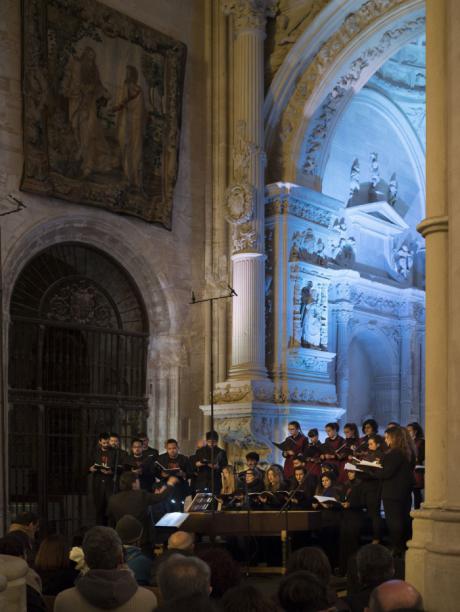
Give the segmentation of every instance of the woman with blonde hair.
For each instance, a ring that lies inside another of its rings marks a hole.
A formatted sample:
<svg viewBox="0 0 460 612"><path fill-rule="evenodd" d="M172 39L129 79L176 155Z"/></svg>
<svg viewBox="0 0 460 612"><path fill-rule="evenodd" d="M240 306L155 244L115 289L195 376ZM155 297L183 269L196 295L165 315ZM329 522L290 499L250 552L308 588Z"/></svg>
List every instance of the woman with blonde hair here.
<svg viewBox="0 0 460 612"><path fill-rule="evenodd" d="M382 498L390 540L394 556L402 557L406 548L406 542L410 538L411 524L410 516L411 504L411 495L413 484L413 472L415 464L415 455L413 445L406 432L403 428L394 426L388 428L385 432L385 439L388 449L382 459L382 468L366 468L366 473L372 477L382 481Z"/></svg>
<svg viewBox="0 0 460 612"><path fill-rule="evenodd" d="M229 465L223 467L221 476L222 482L222 486L220 494L222 496L231 496L235 495L236 491L236 480L234 471L233 466Z"/></svg>

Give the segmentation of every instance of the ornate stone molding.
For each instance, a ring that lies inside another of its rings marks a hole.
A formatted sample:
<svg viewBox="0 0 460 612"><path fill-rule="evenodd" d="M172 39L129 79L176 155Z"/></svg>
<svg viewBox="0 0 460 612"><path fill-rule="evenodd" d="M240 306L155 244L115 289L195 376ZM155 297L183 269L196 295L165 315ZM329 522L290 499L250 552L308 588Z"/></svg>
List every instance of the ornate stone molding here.
<svg viewBox="0 0 460 612"><path fill-rule="evenodd" d="M412 31L418 31L425 23L425 16L403 22L391 30L386 31L381 37L377 45L367 48L362 55L353 61L348 71L337 80L336 84L316 114L316 119L310 126L306 143L305 160L303 164L303 171L309 175L317 174L318 161L322 147L334 118L346 102L348 98L347 94L360 79L363 72L369 65L387 52L401 36L406 35ZM318 77L322 75L326 64L331 64L337 54L336 49L337 41L335 35L321 49L321 61L316 60L308 69L312 71L308 78L303 77L301 82L308 93L312 92L317 83ZM373 3L368 1L358 12L347 17L348 19L363 12L364 8ZM371 22L362 19L364 28Z"/></svg>
<svg viewBox="0 0 460 612"><path fill-rule="evenodd" d="M422 221L417 227L417 231L425 238L429 235L433 233L440 232L448 232L448 216L435 216L433 217L429 217Z"/></svg>
<svg viewBox="0 0 460 612"><path fill-rule="evenodd" d="M332 226L337 217L333 213L314 205L299 199L287 196L285 198L281 197L274 199L269 199L265 208L267 217L279 214L289 214L322 226L328 228Z"/></svg>
<svg viewBox="0 0 460 612"><path fill-rule="evenodd" d="M305 141L299 141L305 135L305 128L300 132L301 125L310 119L318 108L318 104L331 94L333 103L342 86L349 92L365 68L371 73L372 64L376 62L378 67L380 54L378 48L369 54L352 50L374 46L379 22L381 31L387 30L379 42L384 48L382 53L389 55L418 31L405 29L409 22L414 22L415 27L423 31L422 0L369 0L362 3L359 9L347 15L341 24L335 27L331 36L328 22L322 21L321 32L313 31L307 26L276 76L273 91L269 91L267 98L270 102L267 139L270 144L270 177L283 176L287 179L295 180L296 166L302 154L301 150L305 151ZM290 89L289 99L282 93L281 84L288 81L296 84ZM302 60L316 46L315 56L305 64ZM334 76L333 70L339 71L342 64L346 73L338 78ZM327 134L319 127L318 134L321 138ZM367 67L360 64L362 58L369 63ZM327 40L318 50L318 41ZM345 59L349 48L351 59ZM328 93L324 86L325 82L330 89ZM332 78L337 81L329 86Z"/></svg>
<svg viewBox="0 0 460 612"><path fill-rule="evenodd" d="M272 32L267 38L267 58L265 75L267 85L271 82L276 72L283 62L285 58L302 33L327 4L330 0L311 0L307 2L298 3L294 6L290 6L287 2L284 7L280 5L280 10L276 17ZM268 55L268 49L272 50Z"/></svg>
<svg viewBox="0 0 460 612"><path fill-rule="evenodd" d="M222 9L225 15L229 16L232 15L234 19L234 26L236 31L239 32L246 30L256 30L265 33L266 17L273 17L276 13L278 5L278 0L222 0Z"/></svg>

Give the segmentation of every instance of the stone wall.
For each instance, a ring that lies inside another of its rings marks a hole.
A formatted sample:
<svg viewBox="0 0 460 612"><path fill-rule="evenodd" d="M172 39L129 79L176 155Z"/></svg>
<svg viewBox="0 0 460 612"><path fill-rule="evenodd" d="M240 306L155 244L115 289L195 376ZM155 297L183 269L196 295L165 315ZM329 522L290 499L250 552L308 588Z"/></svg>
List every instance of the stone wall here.
<svg viewBox="0 0 460 612"><path fill-rule="evenodd" d="M4 350L7 355L9 298L17 275L26 262L41 249L61 241L81 241L98 247L111 254L130 273L137 284L147 307L150 330L147 387L150 408L149 431L155 445L161 447L167 436L178 436L183 442L183 450L193 449L193 441L202 429L202 416L197 407L202 399L204 346L202 310L197 306L193 311L188 304L192 288L199 284L204 275L205 225L204 203L206 186L203 180L206 158L206 125L205 121L206 75L204 39L205 1L184 2L180 0L140 0L128 3L118 0L112 0L105 3L152 27L187 44L187 58L183 105L178 182L175 187L172 232L131 218L119 216L93 208L19 192L23 160L22 152L21 45L21 3L16 0L5 0L0 7L0 213L14 207L4 198L11 192L25 203L27 209L1 218L2 260L3 276Z"/></svg>

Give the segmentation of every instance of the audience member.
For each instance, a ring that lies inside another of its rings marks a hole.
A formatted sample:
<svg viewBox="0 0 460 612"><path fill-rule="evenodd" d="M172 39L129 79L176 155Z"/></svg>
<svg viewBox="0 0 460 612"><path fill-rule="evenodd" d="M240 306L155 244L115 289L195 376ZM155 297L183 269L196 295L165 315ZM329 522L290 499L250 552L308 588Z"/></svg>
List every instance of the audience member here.
<svg viewBox="0 0 460 612"><path fill-rule="evenodd" d="M152 560L141 552L140 543L143 529L142 525L136 518L131 515L125 515L116 523L116 530L123 544L125 561L127 565L132 571L139 585L150 585L150 576L152 564Z"/></svg>
<svg viewBox="0 0 460 612"><path fill-rule="evenodd" d="M197 596L209 597L211 590L211 571L208 565L203 561L195 557L185 557L179 553L171 556L168 560L162 563L158 571L158 583L162 597L165 603L171 601L179 596L182 598L193 598Z"/></svg>
<svg viewBox="0 0 460 612"><path fill-rule="evenodd" d="M410 584L401 580L390 580L375 588L370 595L368 612L394 612L404 610L423 611L423 602L422 597L418 591Z"/></svg>
<svg viewBox="0 0 460 612"><path fill-rule="evenodd" d="M229 589L224 595L220 603L220 609L224 612L275 612L279 609L274 601L267 597L259 590L254 586L250 584L243 584Z"/></svg>
<svg viewBox="0 0 460 612"><path fill-rule="evenodd" d="M72 587L79 573L74 564L70 562L69 555L70 551L66 538L62 535L50 535L42 541L36 556L34 566L42 581L42 591L44 595L55 596L62 591Z"/></svg>
<svg viewBox="0 0 460 612"><path fill-rule="evenodd" d="M311 572L323 583L327 590L327 599L329 604L335 606L337 610L348 609L348 606L343 601L339 600L334 589L331 588L330 581L332 572L330 563L328 558L324 551L317 547L304 547L295 551L289 558L286 569L286 575L290 574L300 570Z"/></svg>
<svg viewBox="0 0 460 612"><path fill-rule="evenodd" d="M197 556L209 566L211 571L211 597L215 599L221 598L227 590L238 585L240 581L240 569L238 565L233 559L230 553L225 549L216 547L212 547L200 551Z"/></svg>
<svg viewBox="0 0 460 612"><path fill-rule="evenodd" d="M27 612L46 612L46 605L41 595L41 582L40 585L40 591L39 589L37 580L40 581L39 576L29 567L26 577L26 596ZM26 563L26 550L23 543L20 538L12 537L14 534L10 534L5 537L0 539L0 554L23 558Z"/></svg>
<svg viewBox="0 0 460 612"><path fill-rule="evenodd" d="M138 586L134 577L129 569L123 567L123 549L121 541L117 533L109 527L97 526L89 530L85 535L82 546L86 562L90 570L78 580L75 587L62 592L55 599L54 612L67 612L72 609L80 612L102 610L110 610L114 612L126 612L137 609L147 612L154 610L157 605L156 597L151 591Z"/></svg>
<svg viewBox="0 0 460 612"><path fill-rule="evenodd" d="M26 547L26 559L30 565L33 561L36 550L35 545L35 541L36 533L39 528L39 519L37 515L32 512L21 512L16 515L9 527L8 533L14 533L15 535L22 534Z"/></svg>
<svg viewBox="0 0 460 612"><path fill-rule="evenodd" d="M327 597L326 588L324 584L316 575L311 572L305 571L297 571L283 577L278 588L278 599L282 609L286 612L320 612L329 608Z"/></svg>
<svg viewBox="0 0 460 612"><path fill-rule="evenodd" d="M172 550L177 551L179 550L183 553L193 554L195 543L195 534L182 531L177 531L170 535L167 546L168 550Z"/></svg>
<svg viewBox="0 0 460 612"><path fill-rule="evenodd" d="M370 595L374 588L383 583L393 578L395 571L393 558L389 550L380 544L369 544L362 547L357 553L356 560L359 587L359 591L349 595L343 599L349 606L352 612L363 612L368 604Z"/></svg>
<svg viewBox="0 0 460 612"><path fill-rule="evenodd" d="M185 556L189 556L193 555L195 543L195 534L180 531L172 533L168 540L168 549L165 551L154 560L152 565L151 572L150 585L157 586L157 575L159 567L163 563L173 555L179 553Z"/></svg>

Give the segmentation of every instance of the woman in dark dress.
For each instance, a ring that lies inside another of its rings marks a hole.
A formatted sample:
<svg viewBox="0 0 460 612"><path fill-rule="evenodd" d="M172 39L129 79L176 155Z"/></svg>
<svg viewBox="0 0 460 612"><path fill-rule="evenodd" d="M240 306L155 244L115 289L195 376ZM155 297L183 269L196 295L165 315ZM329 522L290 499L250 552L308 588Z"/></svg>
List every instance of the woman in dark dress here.
<svg viewBox="0 0 460 612"><path fill-rule="evenodd" d="M406 547L406 543L410 536L411 525L410 521L411 495L413 484L413 472L415 464L415 451L408 436L406 436L401 427L389 427L385 433L385 439L388 449L382 459L382 469L369 467L365 470L371 477L382 481L382 498L390 541L394 556L403 557Z"/></svg>
<svg viewBox="0 0 460 612"><path fill-rule="evenodd" d="M342 499L342 506L343 510L340 528L340 561L339 566L341 575L346 575L347 571L348 560L358 550L360 542L360 537L364 516L363 483L359 477L362 473L352 470L346 470L347 477L347 481L344 486L344 491Z"/></svg>
<svg viewBox="0 0 460 612"><path fill-rule="evenodd" d="M39 575L42 581L42 591L44 595L55 596L64 590L73 587L75 580L79 574L73 563L69 561L69 556L70 548L67 543L66 538L62 535L50 535L44 539L41 543L35 559L35 569Z"/></svg>
<svg viewBox="0 0 460 612"><path fill-rule="evenodd" d="M364 505L367 509L368 515L372 523L372 543L380 543L382 530L381 505L382 498L381 494L382 484L381 480L376 479L365 472L362 475L362 487L363 501ZM368 461L381 464L384 455L383 446L383 438L377 434L368 435L367 450L361 457Z"/></svg>
<svg viewBox="0 0 460 612"><path fill-rule="evenodd" d="M414 509L419 509L423 500L424 480L425 442L423 430L419 423L415 422L407 424L407 430L414 443L416 452L416 466L414 472L414 486L413 491Z"/></svg>

